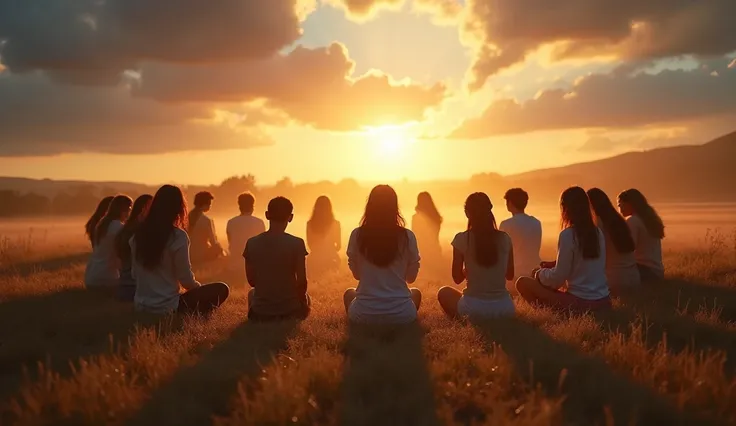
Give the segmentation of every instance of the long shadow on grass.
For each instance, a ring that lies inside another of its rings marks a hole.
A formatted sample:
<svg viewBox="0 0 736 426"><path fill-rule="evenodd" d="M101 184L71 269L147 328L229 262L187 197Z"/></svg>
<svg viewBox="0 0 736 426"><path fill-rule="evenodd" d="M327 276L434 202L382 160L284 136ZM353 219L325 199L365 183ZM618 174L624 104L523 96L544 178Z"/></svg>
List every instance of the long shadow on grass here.
<svg viewBox="0 0 736 426"><path fill-rule="evenodd" d="M641 307L655 306L686 310L690 312L695 312L702 306L712 307L716 304L722 308L721 319L725 321L736 321L736 289L725 285L692 282L681 279L669 279L664 281L647 283L638 288L625 291L620 296L625 303Z"/></svg>
<svg viewBox="0 0 736 426"><path fill-rule="evenodd" d="M340 424L349 425L380 425L385 424L408 425L439 425L435 410L432 386L422 346L422 340L425 333L418 322L406 325L384 326L349 324L348 337L345 349L346 360L342 386L342 404L340 414Z"/></svg>
<svg viewBox="0 0 736 426"><path fill-rule="evenodd" d="M135 312L130 304L121 303L112 298L108 294L80 289L74 289L33 297L12 300L0 303L0 397L14 393L21 384L27 371L30 378L34 378L39 362L63 375L69 373L71 364L80 358L109 351L114 348L121 348L128 343L128 336L136 327L159 326L163 334L178 327L178 321L170 317L154 316Z"/></svg>
<svg viewBox="0 0 736 426"><path fill-rule="evenodd" d="M580 353L573 346L557 341L531 324L515 318L474 323L474 325L488 343L497 342L514 363L519 373L531 383L539 383L550 395L560 393L566 396L563 409L566 424L578 424L583 425L606 424L606 410L609 409L616 425L638 424L643 425L675 425L706 424L677 411L674 405L644 386L634 383L613 371L601 360ZM562 370L567 371L560 388Z"/></svg>
<svg viewBox="0 0 736 426"><path fill-rule="evenodd" d="M73 264L85 262L89 256L89 252L72 254L56 258L46 259L37 261L17 263L5 266L0 269L0 277L17 276L25 277L41 271L54 272L68 267Z"/></svg>
<svg viewBox="0 0 736 426"><path fill-rule="evenodd" d="M296 332L298 325L297 321L266 323L259 323L247 321L236 328L227 338L205 353L201 357L195 364L178 371L172 379L154 392L151 398L144 406L127 424L138 426L143 425L188 425L197 426L211 424L213 416L226 416L239 382L246 376L255 376L267 365L272 362L275 356L287 347L287 339Z"/></svg>

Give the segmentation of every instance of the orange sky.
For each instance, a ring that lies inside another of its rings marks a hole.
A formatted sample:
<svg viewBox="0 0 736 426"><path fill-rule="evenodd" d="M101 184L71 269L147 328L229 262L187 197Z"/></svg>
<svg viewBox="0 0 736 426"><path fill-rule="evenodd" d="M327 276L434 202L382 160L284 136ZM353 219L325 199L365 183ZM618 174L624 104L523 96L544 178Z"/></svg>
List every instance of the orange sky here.
<svg viewBox="0 0 736 426"><path fill-rule="evenodd" d="M722 18L736 9L730 1L714 1L697 9L689 5L644 6L633 0L624 0L621 9L610 14L603 0L591 0L589 9L580 10L574 0L560 0L557 10L541 7L543 0L424 0L328 1L244 0L214 4L206 15L186 2L171 16L165 5L153 10L149 3L133 0L111 13L99 9L49 8L46 17L17 8L0 12L0 35L0 167L3 175L61 179L126 180L141 182L214 183L234 174L253 173L262 184L288 176L297 181L337 180L348 177L371 181L403 179L463 179L480 172L513 173L595 159L627 151L706 141L733 128L736 116L736 29ZM268 28L256 24L260 18L271 23Z"/></svg>

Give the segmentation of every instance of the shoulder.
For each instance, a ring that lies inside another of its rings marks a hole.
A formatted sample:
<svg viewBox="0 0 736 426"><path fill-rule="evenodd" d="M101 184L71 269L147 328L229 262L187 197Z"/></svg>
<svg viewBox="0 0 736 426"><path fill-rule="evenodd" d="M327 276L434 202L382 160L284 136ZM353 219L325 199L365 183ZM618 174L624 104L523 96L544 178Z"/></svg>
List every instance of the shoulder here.
<svg viewBox="0 0 736 426"><path fill-rule="evenodd" d="M463 252L468 243L469 231L464 231L456 234L452 241L451 245L455 248Z"/></svg>
<svg viewBox="0 0 736 426"><path fill-rule="evenodd" d="M351 240L356 239L357 239L360 233L361 228L359 226L351 231L350 238Z"/></svg>
<svg viewBox="0 0 736 426"><path fill-rule="evenodd" d="M406 234L410 242L416 242L416 237L414 233L414 232L409 229L405 228Z"/></svg>
<svg viewBox="0 0 736 426"><path fill-rule="evenodd" d="M567 228L562 230L559 235L559 240L562 241L572 241L574 238L575 232L573 227L569 227Z"/></svg>
<svg viewBox="0 0 736 426"><path fill-rule="evenodd" d="M506 219L500 222L500 223L499 227L502 228L507 226L513 223L513 217Z"/></svg>
<svg viewBox="0 0 736 426"><path fill-rule="evenodd" d="M188 235L186 231L185 231L180 228L174 228L170 238L170 245L172 249L177 249L183 246L189 246L190 240Z"/></svg>
<svg viewBox="0 0 736 426"><path fill-rule="evenodd" d="M202 214L199 220L199 221L204 222L211 223L212 221L212 219L208 216L206 214Z"/></svg>

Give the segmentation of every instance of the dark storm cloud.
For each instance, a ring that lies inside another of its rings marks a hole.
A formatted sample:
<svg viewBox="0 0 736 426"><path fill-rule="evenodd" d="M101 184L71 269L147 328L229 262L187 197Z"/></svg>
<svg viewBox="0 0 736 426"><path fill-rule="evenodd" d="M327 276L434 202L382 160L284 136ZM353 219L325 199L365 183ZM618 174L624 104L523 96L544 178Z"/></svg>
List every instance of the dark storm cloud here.
<svg viewBox="0 0 736 426"><path fill-rule="evenodd" d="M736 27L732 24L736 11L736 0L555 0L468 0L469 12L464 32L479 43L473 67L473 81L470 89L479 89L491 75L523 61L526 56L545 44L558 43L554 54L556 58L610 54L626 59L648 59L690 54L695 55L722 55L736 50Z"/></svg>
<svg viewBox="0 0 736 426"><path fill-rule="evenodd" d="M585 128L627 128L665 123L675 123L726 115L736 116L736 69L728 69L726 60L710 62L708 66L689 71L681 70L666 70L656 74L638 73L633 76L621 70L607 75L592 75L581 79L569 90L548 90L525 102L505 99L494 101L480 117L467 120L451 134L451 138L468 139L478 139L497 135L549 130Z"/></svg>

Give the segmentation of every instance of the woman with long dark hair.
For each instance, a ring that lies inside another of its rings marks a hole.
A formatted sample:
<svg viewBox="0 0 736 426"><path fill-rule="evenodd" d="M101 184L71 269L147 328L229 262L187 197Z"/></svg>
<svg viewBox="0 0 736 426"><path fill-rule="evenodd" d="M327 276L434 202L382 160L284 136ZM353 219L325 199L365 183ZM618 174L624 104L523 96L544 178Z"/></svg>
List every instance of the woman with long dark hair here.
<svg viewBox="0 0 736 426"><path fill-rule="evenodd" d="M613 290L640 285L641 281L635 258L635 244L626 221L615 208L607 195L601 190L597 188L588 190L588 195L599 226L603 232L606 242L606 271L609 287Z"/></svg>
<svg viewBox="0 0 736 426"><path fill-rule="evenodd" d="M85 233L90 242L94 247L94 232L96 228L98 223L106 214L111 202L114 198L113 196L109 196L102 199L98 204L93 214L88 220L85 225Z"/></svg>
<svg viewBox="0 0 736 426"><path fill-rule="evenodd" d="M453 318L466 316L484 318L515 315L514 305L506 286L506 281L514 278L514 260L512 243L508 234L498 230L491 200L485 193L478 192L469 195L465 203L465 214L468 219L467 230L456 235L452 243L453 249L452 275L455 283L460 284L467 279L467 288L461 293L452 287L444 287L439 290L438 297L441 307L447 315Z"/></svg>
<svg viewBox="0 0 736 426"><path fill-rule="evenodd" d="M119 233L117 234L115 242L116 252L121 263L119 284L118 289L118 296L121 301L132 302L135 294L136 283L132 273L132 265L130 241L136 230L145 217L152 201L153 196L149 194L145 194L138 197L133 204L130 216Z"/></svg>
<svg viewBox="0 0 736 426"><path fill-rule="evenodd" d="M316 199L311 217L307 223L306 231L307 243L311 254L307 258L307 271L312 276L318 276L328 271L337 269L340 261L338 253L341 248L341 224L335 218L331 201L328 197L323 195Z"/></svg>
<svg viewBox="0 0 736 426"><path fill-rule="evenodd" d="M664 279L665 270L662 258L662 241L665 236L665 227L661 218L642 193L636 189L630 189L621 193L618 198L618 203L621 214L625 216L636 248L635 255L642 281L654 281Z"/></svg>
<svg viewBox="0 0 736 426"><path fill-rule="evenodd" d="M411 228L417 238L419 250L423 258L425 267L428 265L439 266L442 259L442 251L439 240L439 236L443 219L438 210L431 196L428 192L420 192L417 198L417 204L415 208L415 213L412 218L412 224Z"/></svg>
<svg viewBox="0 0 736 426"><path fill-rule="evenodd" d="M131 254L133 262L133 273L137 285L134 299L135 309L156 313L167 313L176 311L186 313L208 313L222 304L229 297L229 287L223 283L217 283L202 285L196 279L192 271L189 250L189 238L186 231L188 220L186 200L180 188L170 185L164 185L156 192L146 217L138 227L131 242ZM180 286L188 291L180 295Z"/></svg>
<svg viewBox="0 0 736 426"><path fill-rule="evenodd" d="M117 195L112 200L105 215L101 218L92 234L93 251L89 258L85 272L85 287L111 287L117 285L119 277L120 260L117 255L115 248L115 238L121 230L130 214L133 202L131 198L125 195Z"/></svg>
<svg viewBox="0 0 736 426"><path fill-rule="evenodd" d="M407 286L416 280L419 269L419 253L416 239L412 231L405 228L405 221L400 212L396 192L389 185L379 185L372 190L368 198L360 227L352 231L347 250L348 264L353 275L358 282L357 288L348 289L344 295L344 302L349 318L353 321L363 323L408 323L415 320L421 303L421 291Z"/></svg>
<svg viewBox="0 0 736 426"><path fill-rule="evenodd" d="M559 237L557 261L536 271L533 278L525 277L517 279L516 287L521 296L530 303L537 303L559 309L583 311L608 309L612 306L606 276L606 250L604 234L594 222L588 197L584 189L577 187L571 187L562 193L560 200L562 230Z"/></svg>

